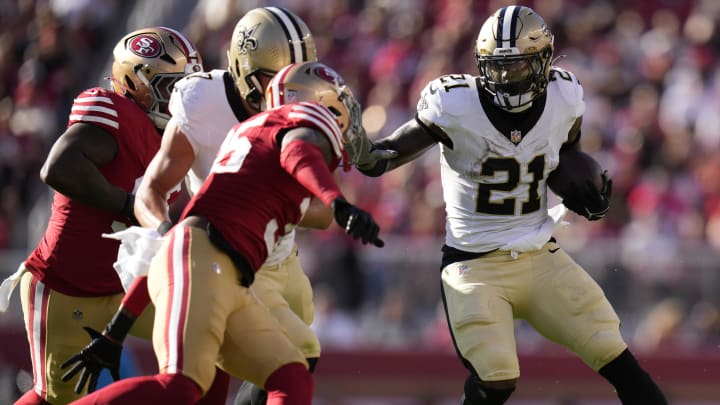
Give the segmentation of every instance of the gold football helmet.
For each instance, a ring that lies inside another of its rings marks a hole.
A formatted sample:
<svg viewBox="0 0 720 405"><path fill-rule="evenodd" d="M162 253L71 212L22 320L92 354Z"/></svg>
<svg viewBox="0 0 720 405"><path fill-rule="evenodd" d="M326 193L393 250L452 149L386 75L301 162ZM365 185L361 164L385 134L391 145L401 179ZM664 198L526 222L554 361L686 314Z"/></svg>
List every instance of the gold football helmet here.
<svg viewBox="0 0 720 405"><path fill-rule="evenodd" d="M365 134L362 124L362 114L360 105L354 97L350 88L346 86L343 78L331 68L319 62L307 62L290 65L280 70L269 83L265 92L265 97L267 109L275 108L292 102L316 102L323 105L334 114L337 123L342 133L342 139L343 147L346 153L345 160L346 166L353 164L356 157L356 145Z"/></svg>
<svg viewBox="0 0 720 405"><path fill-rule="evenodd" d="M307 26L300 18L288 10L280 7L263 7L250 10L239 20L234 29L228 53L229 69L241 96L246 99L251 106L259 110L263 107L264 86L259 78L260 74L271 77L281 69L290 64L309 61L313 62L318 60L314 39Z"/></svg>
<svg viewBox="0 0 720 405"><path fill-rule="evenodd" d="M131 98L147 113L157 128L164 129L170 117L168 107L171 91L176 81L190 73L203 71L201 58L195 46L182 34L172 29L164 27L153 27L133 31L122 38L115 47L113 53L114 58L111 81L114 90Z"/></svg>
<svg viewBox="0 0 720 405"><path fill-rule="evenodd" d="M548 85L553 47L553 36L542 18L530 8L522 6L507 6L496 11L482 26L477 39L474 53L480 75L481 87L489 94L496 105L507 110L513 110L530 104L535 98L544 93Z"/></svg>

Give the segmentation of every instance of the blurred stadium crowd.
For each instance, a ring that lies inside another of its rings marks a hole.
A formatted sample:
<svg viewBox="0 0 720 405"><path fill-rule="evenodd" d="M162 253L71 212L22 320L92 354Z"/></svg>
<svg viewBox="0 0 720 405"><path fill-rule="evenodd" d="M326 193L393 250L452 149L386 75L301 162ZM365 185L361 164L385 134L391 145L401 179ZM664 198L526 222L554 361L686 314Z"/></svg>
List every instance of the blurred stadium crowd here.
<svg viewBox="0 0 720 405"><path fill-rule="evenodd" d="M599 280L624 322L623 331L638 351L671 347L677 350L700 350L720 345L720 133L720 2L713 0L537 0L524 2L544 17L555 37L555 64L574 72L584 86L587 108L583 128L582 146L607 167L614 180L613 204L606 220L591 223L572 216L557 238ZM351 171L340 176L348 198L374 213L389 244L379 253L349 242L336 230L300 234L300 254L316 287L316 328L325 346L432 346L452 350L438 303L440 250L444 227L437 147L415 162L375 180ZM199 45L206 69L225 68L227 43L237 20L248 9L270 4L288 7L303 18L316 37L319 58L342 73L364 106L364 122L370 137L383 137L413 115L420 90L429 80L441 74L477 72L471 52L481 23L494 10L511 2L459 0L289 0L279 1L201 0L187 12L187 25L177 26ZM47 207L50 190L39 181L38 172L50 145L63 130L73 97L80 91L100 83L110 55L109 45L130 28L116 23L138 1L0 0L0 251L30 251L43 229ZM518 341L536 342L533 333L521 328ZM1 268L6 275L15 268Z"/></svg>

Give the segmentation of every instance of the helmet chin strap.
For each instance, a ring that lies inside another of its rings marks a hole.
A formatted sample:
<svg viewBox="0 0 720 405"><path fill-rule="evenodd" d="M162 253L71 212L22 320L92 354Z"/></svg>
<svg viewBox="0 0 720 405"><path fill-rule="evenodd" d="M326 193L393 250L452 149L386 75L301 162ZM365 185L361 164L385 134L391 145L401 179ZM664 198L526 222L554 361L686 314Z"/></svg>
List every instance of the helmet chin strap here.
<svg viewBox="0 0 720 405"><path fill-rule="evenodd" d="M262 85L258 78L253 74L247 77L254 89L254 90L250 92L246 98L247 103L253 108L259 111L264 111L266 108L264 100L264 92L260 89L262 89Z"/></svg>

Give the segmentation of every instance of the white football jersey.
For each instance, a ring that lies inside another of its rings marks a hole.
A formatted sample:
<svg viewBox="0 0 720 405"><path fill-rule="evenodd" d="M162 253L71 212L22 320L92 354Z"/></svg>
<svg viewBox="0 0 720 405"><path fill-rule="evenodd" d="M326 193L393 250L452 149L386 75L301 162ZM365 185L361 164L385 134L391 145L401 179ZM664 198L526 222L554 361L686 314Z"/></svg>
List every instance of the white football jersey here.
<svg viewBox="0 0 720 405"><path fill-rule="evenodd" d="M466 252L484 252L496 249L522 251L539 249L550 238L557 219L550 216L548 211L546 178L559 162L559 151L576 119L584 113L583 89L573 74L564 70L553 68L547 91L546 104L535 125L525 134L513 129L506 137L491 122L481 104L477 78L466 74L442 76L430 82L423 90L417 108L418 117L439 127L450 137L452 145L441 144L441 176L446 213L446 245Z"/></svg>
<svg viewBox="0 0 720 405"><path fill-rule="evenodd" d="M234 112L227 97L226 88L229 84L224 80L224 75L229 73L225 70L216 69L211 71L192 74L178 81L175 85L169 104L169 108L172 118L179 126L192 146L195 156L193 164L186 176L186 183L192 196L199 190L209 173L218 151L231 128L238 123L238 118ZM295 232L294 230L279 239L275 247L270 253L264 265L277 265L293 252Z"/></svg>

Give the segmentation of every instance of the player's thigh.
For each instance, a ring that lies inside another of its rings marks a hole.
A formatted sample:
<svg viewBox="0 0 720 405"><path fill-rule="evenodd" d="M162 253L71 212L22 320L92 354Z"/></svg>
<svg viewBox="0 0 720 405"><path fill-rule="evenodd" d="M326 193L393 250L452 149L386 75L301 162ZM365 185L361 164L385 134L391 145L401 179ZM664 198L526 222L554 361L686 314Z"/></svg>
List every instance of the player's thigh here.
<svg viewBox="0 0 720 405"><path fill-rule="evenodd" d="M287 333L290 340L303 354L305 358L319 358L321 351L320 342L317 336L310 326L301 319L286 305L281 305L270 308L272 315L276 318Z"/></svg>
<svg viewBox="0 0 720 405"><path fill-rule="evenodd" d="M121 300L121 294L103 297L74 297L65 295L51 289L33 277L28 271L22 277L20 291L26 329L30 346L34 380L34 388L37 393L53 404L67 403L79 397L74 391L74 382L62 382L61 377L68 370L61 370L61 364L79 352L92 340L83 327L87 326L101 331L110 320Z"/></svg>
<svg viewBox="0 0 720 405"><path fill-rule="evenodd" d="M496 381L513 379L519 377L519 366L517 358L512 307L504 293L503 289L494 282L500 269L491 261L479 260L449 264L442 270L442 285L443 299L449 320L450 329L457 349L461 356L470 363L480 378L486 381Z"/></svg>
<svg viewBox="0 0 720 405"><path fill-rule="evenodd" d="M311 325L314 319L313 290L309 279L303 270L299 258L296 254L293 254L280 265L287 268L286 272L288 276L288 284L284 295L292 311L307 325Z"/></svg>
<svg viewBox="0 0 720 405"><path fill-rule="evenodd" d="M251 288L255 294L271 312L273 316L277 319L288 334L291 340L303 353L306 358L315 358L320 356L320 342L310 325L312 321L312 292L309 281L301 269L297 256L293 254L279 265L262 267L256 274L255 281Z"/></svg>
<svg viewBox="0 0 720 405"><path fill-rule="evenodd" d="M160 373L180 373L194 380L204 392L209 388L214 377L216 359L224 337L227 319L231 313L246 302L254 300L247 289L239 285L237 273L230 259L211 244L204 229L178 226L171 232L152 261L148 277L148 290L155 307L155 320L153 328L153 344Z"/></svg>
<svg viewBox="0 0 720 405"><path fill-rule="evenodd" d="M269 308L283 305L288 307L308 325L312 324L314 313L312 288L309 280L303 271L298 256L294 253L287 257L284 261L277 265L261 267L257 273L252 288Z"/></svg>
<svg viewBox="0 0 720 405"><path fill-rule="evenodd" d="M286 364L297 363L307 364L302 353L292 342L282 326L265 305L258 301L251 301L246 305L232 313L228 319L226 332L218 361L219 366L230 374L243 380L247 380L260 387L264 387L267 379L274 371Z"/></svg>
<svg viewBox="0 0 720 405"><path fill-rule="evenodd" d="M590 367L597 370L619 355L627 347L620 333L620 321L612 306L595 280L561 249L557 250L557 244L551 243L544 248L544 252L536 256L536 275L531 303L525 311L525 319L541 334L551 340L566 347L577 354Z"/></svg>

